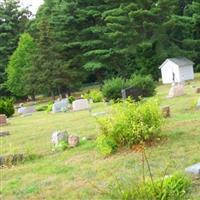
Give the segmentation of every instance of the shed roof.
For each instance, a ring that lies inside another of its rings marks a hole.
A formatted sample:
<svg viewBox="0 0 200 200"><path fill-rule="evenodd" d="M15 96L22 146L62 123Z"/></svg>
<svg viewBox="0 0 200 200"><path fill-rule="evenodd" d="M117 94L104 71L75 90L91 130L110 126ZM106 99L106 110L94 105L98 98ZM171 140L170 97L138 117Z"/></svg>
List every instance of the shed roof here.
<svg viewBox="0 0 200 200"><path fill-rule="evenodd" d="M184 57L179 57L177 58L169 58L159 67L161 68L165 65L167 61L170 61L174 63L180 67L191 65L194 65L194 62Z"/></svg>

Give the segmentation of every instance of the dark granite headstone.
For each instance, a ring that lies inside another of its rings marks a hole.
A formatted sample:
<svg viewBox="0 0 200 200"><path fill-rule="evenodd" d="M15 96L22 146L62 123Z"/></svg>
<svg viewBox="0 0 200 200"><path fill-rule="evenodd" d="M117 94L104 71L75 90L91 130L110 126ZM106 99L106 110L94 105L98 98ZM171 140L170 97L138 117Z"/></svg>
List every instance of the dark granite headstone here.
<svg viewBox="0 0 200 200"><path fill-rule="evenodd" d="M124 99L128 98L129 97L130 97L135 100L138 101L140 100L140 97L142 97L144 93L144 91L139 88L130 87L132 88L123 89L121 92L123 100Z"/></svg>

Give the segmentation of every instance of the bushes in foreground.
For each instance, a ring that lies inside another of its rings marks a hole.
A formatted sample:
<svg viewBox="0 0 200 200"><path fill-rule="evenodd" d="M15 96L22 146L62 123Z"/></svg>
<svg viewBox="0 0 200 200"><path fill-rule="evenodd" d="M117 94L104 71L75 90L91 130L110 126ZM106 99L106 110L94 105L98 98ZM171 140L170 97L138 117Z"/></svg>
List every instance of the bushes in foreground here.
<svg viewBox="0 0 200 200"><path fill-rule="evenodd" d="M145 102L133 102L128 100L123 102L115 104L112 109L110 115L103 118L99 119L100 131L100 135L97 139L97 147L100 152L104 155L108 155L116 150L116 148L125 146L132 147L132 145L136 144L158 137L161 130L161 126L163 119L162 115L159 108L157 101L149 100Z"/></svg>
<svg viewBox="0 0 200 200"><path fill-rule="evenodd" d="M191 183L190 179L182 174L176 173L178 174L173 175L169 177L153 181L148 181L140 183L132 181L130 183L126 183L123 185L117 184L119 185L114 186L114 188L111 192L111 195L113 199L118 198L116 199L127 200L179 200L183 200L187 198L187 194L189 190Z"/></svg>
<svg viewBox="0 0 200 200"><path fill-rule="evenodd" d="M133 75L131 78L126 80L119 77L108 80L105 81L102 90L102 92L106 100L114 100L121 99L122 95L121 96L121 91L122 89L131 88L135 88L139 90L141 95L141 97L147 97L152 96L155 94L155 90L156 86L155 83L151 77L152 76L145 76L137 75Z"/></svg>
<svg viewBox="0 0 200 200"><path fill-rule="evenodd" d="M13 99L0 99L0 114L5 114L7 117L11 117L14 113L15 112Z"/></svg>

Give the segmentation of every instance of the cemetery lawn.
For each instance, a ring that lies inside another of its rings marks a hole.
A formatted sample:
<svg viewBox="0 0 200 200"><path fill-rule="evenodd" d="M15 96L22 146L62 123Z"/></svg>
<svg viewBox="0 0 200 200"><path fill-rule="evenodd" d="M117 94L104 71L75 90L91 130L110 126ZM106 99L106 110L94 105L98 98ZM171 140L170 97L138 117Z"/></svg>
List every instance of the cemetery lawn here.
<svg viewBox="0 0 200 200"><path fill-rule="evenodd" d="M104 192L108 191L107 185L116 181L116 178L129 177L131 176L136 179L142 179L142 169L141 154L127 148L107 158L102 157L96 150L95 145L95 140L86 141L76 148L57 153L52 152L51 135L53 131L66 129L69 133L83 137L91 136L95 138L98 134L98 126L95 118L91 116L87 110L82 112L53 114L49 114L45 112L38 112L29 117L24 117L15 116L9 120L9 125L1 128L1 130L10 131L11 135L7 137L1 138L0 154L22 153L36 155L31 160L19 165L8 168L0 169L1 177L1 182L0 199L7 200L39 200L43 199L52 200L73 200L80 199L87 200L108 199ZM198 76L196 80L186 85L186 95L172 99L166 99L170 86L158 85L156 98L160 99L162 105L168 105L171 107L172 117L165 122L162 132L163 137L160 142L146 149L149 161L155 178L162 177L166 167L168 175L178 171L184 171L185 168L193 164L200 162L200 110L195 110L195 105L198 99L199 95L195 94L195 90L192 86L200 86L200 77ZM194 180L191 193L192 197L190 199L200 200L200 180ZM92 105L93 109L92 112L101 112L110 109L103 103L98 103Z"/></svg>

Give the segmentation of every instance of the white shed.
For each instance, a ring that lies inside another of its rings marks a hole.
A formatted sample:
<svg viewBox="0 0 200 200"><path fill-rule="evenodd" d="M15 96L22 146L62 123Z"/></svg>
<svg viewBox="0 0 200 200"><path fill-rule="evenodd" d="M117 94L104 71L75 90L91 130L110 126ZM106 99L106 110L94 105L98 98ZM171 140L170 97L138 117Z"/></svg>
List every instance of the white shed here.
<svg viewBox="0 0 200 200"><path fill-rule="evenodd" d="M162 79L163 84L169 84L174 82L179 83L183 82L187 80L193 80L194 78L194 68L193 70L194 63L190 60L184 57L179 57L181 58L172 58L166 59L166 61L158 68L161 69Z"/></svg>

